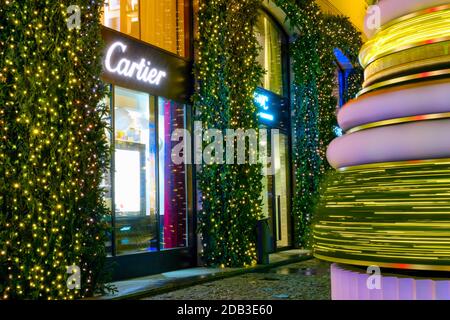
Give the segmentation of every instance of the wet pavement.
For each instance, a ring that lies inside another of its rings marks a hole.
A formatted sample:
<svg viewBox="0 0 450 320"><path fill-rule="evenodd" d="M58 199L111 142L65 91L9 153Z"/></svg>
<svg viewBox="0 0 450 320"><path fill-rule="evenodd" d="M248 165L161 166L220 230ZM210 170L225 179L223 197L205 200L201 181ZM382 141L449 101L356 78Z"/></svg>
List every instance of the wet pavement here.
<svg viewBox="0 0 450 320"><path fill-rule="evenodd" d="M183 269L137 278L114 282L109 284L116 289L116 291L105 295L100 295L92 299L95 300L109 300L136 299L158 295L202 284L242 275L251 272L255 272L292 264L311 259L311 254L309 250L294 249L273 253L269 255L270 265L259 265L249 268L214 268L198 267Z"/></svg>
<svg viewBox="0 0 450 320"><path fill-rule="evenodd" d="M179 290L164 294L150 297L143 300L331 300L330 285L330 264L314 259L285 266L275 268L265 271L250 273L230 278L220 280Z"/></svg>

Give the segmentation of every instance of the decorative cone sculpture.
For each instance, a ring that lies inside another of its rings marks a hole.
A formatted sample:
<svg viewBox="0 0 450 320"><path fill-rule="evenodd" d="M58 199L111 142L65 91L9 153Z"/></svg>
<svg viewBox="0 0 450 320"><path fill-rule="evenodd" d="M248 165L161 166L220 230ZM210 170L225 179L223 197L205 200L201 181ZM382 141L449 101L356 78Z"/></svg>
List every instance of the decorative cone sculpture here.
<svg viewBox="0 0 450 320"><path fill-rule="evenodd" d="M339 125L347 133L330 144L327 155L330 164L339 171L338 178L329 184L318 210L314 228L315 256L323 260L354 266L334 265L332 269L333 299L450 299L450 166L450 1L382 0L378 3L382 26L377 31L367 30L369 40L361 50L360 60L365 70L365 85L358 98L347 104L338 115ZM379 266L383 273L380 278L381 288L372 288L367 282L368 276L365 269L370 266Z"/></svg>

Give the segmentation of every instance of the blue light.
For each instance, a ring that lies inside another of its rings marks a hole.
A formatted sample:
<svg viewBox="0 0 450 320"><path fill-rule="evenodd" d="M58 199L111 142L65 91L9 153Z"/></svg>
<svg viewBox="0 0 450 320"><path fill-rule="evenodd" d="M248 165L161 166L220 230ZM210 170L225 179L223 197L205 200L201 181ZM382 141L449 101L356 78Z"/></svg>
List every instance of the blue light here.
<svg viewBox="0 0 450 320"><path fill-rule="evenodd" d="M265 110L269 110L269 105L268 105L270 100L268 96L259 93L255 93L254 96L255 102L257 105Z"/></svg>
<svg viewBox="0 0 450 320"><path fill-rule="evenodd" d="M122 232L127 232L131 230L131 226L126 226L124 227L123 227L119 230Z"/></svg>
<svg viewBox="0 0 450 320"><path fill-rule="evenodd" d="M339 137L343 136L343 130L339 127L337 125L334 129L334 133L335 133L337 137Z"/></svg>
<svg viewBox="0 0 450 320"><path fill-rule="evenodd" d="M354 69L350 60L340 49L336 48L334 50L334 54L339 63L343 69L347 70L348 69Z"/></svg>
<svg viewBox="0 0 450 320"><path fill-rule="evenodd" d="M264 113L263 114L262 112L258 114L259 117L266 120L273 121L274 121L274 116L270 114Z"/></svg>

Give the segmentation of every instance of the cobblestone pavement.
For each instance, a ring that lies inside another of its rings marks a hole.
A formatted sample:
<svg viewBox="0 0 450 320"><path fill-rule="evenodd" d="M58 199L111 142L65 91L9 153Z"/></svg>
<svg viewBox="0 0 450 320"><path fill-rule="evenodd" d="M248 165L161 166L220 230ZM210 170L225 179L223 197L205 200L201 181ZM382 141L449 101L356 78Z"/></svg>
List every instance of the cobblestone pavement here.
<svg viewBox="0 0 450 320"><path fill-rule="evenodd" d="M146 300L278 300L328 300L331 298L330 289L330 264L314 259L303 262L280 267L269 270L263 273L251 273L235 277L195 286L161 295L146 298Z"/></svg>

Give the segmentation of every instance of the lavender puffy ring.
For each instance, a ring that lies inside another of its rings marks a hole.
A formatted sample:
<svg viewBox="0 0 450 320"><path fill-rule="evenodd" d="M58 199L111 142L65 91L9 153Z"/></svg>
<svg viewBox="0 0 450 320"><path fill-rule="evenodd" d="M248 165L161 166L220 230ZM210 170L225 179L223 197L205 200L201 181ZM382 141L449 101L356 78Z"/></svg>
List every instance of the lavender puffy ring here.
<svg viewBox="0 0 450 320"><path fill-rule="evenodd" d="M450 112L450 79L441 80L404 86L380 91L365 95L356 100L351 101L338 113L338 122L341 128L346 131L356 127L376 122L407 117L440 113Z"/></svg>
<svg viewBox="0 0 450 320"><path fill-rule="evenodd" d="M330 164L337 169L361 165L378 163L408 161L450 158L450 139L448 135L450 131L450 119L425 121L375 128L358 132L344 136L334 140L329 147L327 153L327 157Z"/></svg>

